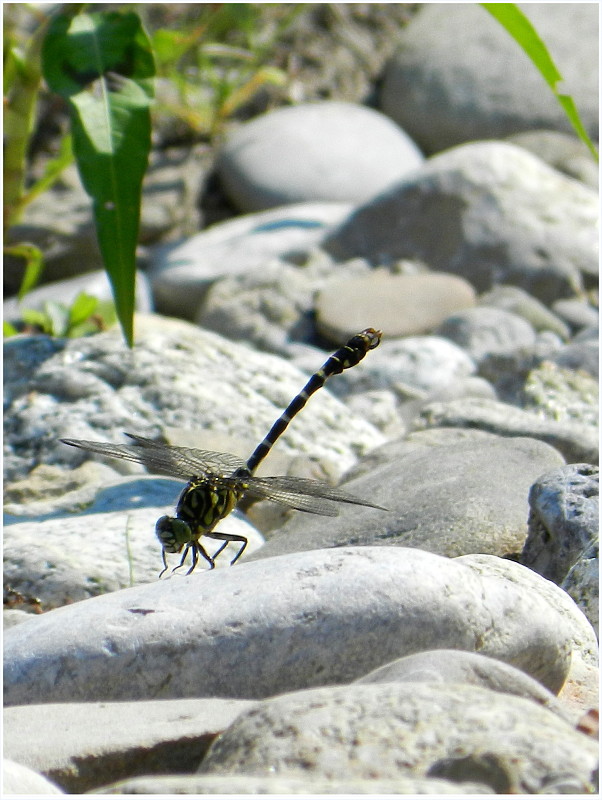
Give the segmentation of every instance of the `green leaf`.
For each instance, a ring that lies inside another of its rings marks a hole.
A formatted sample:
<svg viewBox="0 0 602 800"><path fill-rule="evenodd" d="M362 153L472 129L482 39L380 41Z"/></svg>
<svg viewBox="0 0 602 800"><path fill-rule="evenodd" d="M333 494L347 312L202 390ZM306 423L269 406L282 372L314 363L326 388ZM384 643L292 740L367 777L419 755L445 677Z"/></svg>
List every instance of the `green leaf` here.
<svg viewBox="0 0 602 800"><path fill-rule="evenodd" d="M90 316L96 312L99 302L98 298L81 292L74 300L69 310L69 329L86 321Z"/></svg>
<svg viewBox="0 0 602 800"><path fill-rule="evenodd" d="M21 243L5 247L4 253L25 259L25 272L17 295L20 300L37 285L44 266L42 252L37 246L25 243Z"/></svg>
<svg viewBox="0 0 602 800"><path fill-rule="evenodd" d="M62 14L53 20L45 40L42 54L44 75L51 89L67 99L71 107L73 148L82 182L88 194L92 197L99 247L112 285L118 317L127 342L131 347L133 340L133 316L135 297L135 253L138 236L142 180L147 166L151 142L150 105L153 97L152 80L154 64L148 39L136 13L95 12L74 17Z"/></svg>
<svg viewBox="0 0 602 800"><path fill-rule="evenodd" d="M59 152L56 157L49 160L46 164L42 177L33 184L26 192L21 200L21 205L25 206L35 198L50 188L60 176L63 170L73 161L72 140L70 135L64 135L60 142Z"/></svg>
<svg viewBox="0 0 602 800"><path fill-rule="evenodd" d="M23 309L21 312L22 319L27 324L34 327L38 327L45 333L52 334L51 322L47 315L43 312L35 309Z"/></svg>
<svg viewBox="0 0 602 800"><path fill-rule="evenodd" d="M508 32L517 42L539 71L557 99L574 129L583 142L587 145L593 156L598 162L598 153L587 133L582 123L572 97L559 91L558 85L563 79L545 45L530 21L514 3L481 3L480 5L492 15Z"/></svg>
<svg viewBox="0 0 602 800"><path fill-rule="evenodd" d="M3 323L3 336L6 338L17 335L20 332L12 324L4 320Z"/></svg>
<svg viewBox="0 0 602 800"><path fill-rule="evenodd" d="M69 327L69 309L62 303L54 301L46 301L44 304L44 313L49 322L49 333L55 336L62 337L67 334Z"/></svg>

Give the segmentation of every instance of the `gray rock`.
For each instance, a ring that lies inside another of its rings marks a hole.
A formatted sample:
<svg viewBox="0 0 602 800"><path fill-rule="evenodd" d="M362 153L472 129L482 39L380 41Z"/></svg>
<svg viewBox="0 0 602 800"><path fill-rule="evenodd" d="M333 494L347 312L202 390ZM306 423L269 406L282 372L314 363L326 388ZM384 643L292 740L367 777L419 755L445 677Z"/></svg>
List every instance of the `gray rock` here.
<svg viewBox="0 0 602 800"><path fill-rule="evenodd" d="M509 437L532 437L547 443L560 452L567 461L587 461L591 463L598 463L598 436L596 430L590 425L577 422L558 421L543 418L541 414L485 398L468 397L460 400L452 400L444 402L432 402L423 407L415 424L415 428L446 427L472 427Z"/></svg>
<svg viewBox="0 0 602 800"><path fill-rule="evenodd" d="M487 307L493 307L507 311L524 318L535 331L550 330L562 339L568 339L570 335L569 327L542 303L517 286L497 286L479 298L479 305Z"/></svg>
<svg viewBox="0 0 602 800"><path fill-rule="evenodd" d="M455 276L436 273L428 273L413 275L394 275L384 270L378 270L366 275L350 279L337 277L326 283L317 295L315 303L317 328L324 335L335 340L348 338L354 331L362 328L365 320L372 320L374 325L384 331L392 338L431 332L437 325L451 313L474 305L476 298L474 290L467 282Z"/></svg>
<svg viewBox="0 0 602 800"><path fill-rule="evenodd" d="M499 581L499 586L510 584L521 586L528 595L536 594L553 608L570 632L570 641L569 648L572 653L570 668L565 682L560 690L556 689L551 690L558 693L559 701L574 720L592 707L597 706L599 693L598 642L596 634L586 616L566 592L550 581L544 580L536 573L512 561L481 554L473 554L456 558L457 562L472 569L480 578L485 578L493 584ZM533 658L528 657L522 665L513 661L513 665L532 675L533 661L537 656L532 654Z"/></svg>
<svg viewBox="0 0 602 800"><path fill-rule="evenodd" d="M221 181L232 202L242 211L249 212L292 203L330 201L360 203L377 194L423 162L422 154L408 136L386 116L371 108L350 103L327 101L279 108L245 123L229 134L218 156L216 167Z"/></svg>
<svg viewBox="0 0 602 800"><path fill-rule="evenodd" d="M406 794L410 795L483 794L493 793L492 789L484 784L408 776L401 776L388 780L345 778L329 780L321 777L282 773L275 775L189 775L141 777L115 783L96 792L103 794L148 794L237 795L242 796L275 794L280 795L345 795L368 794L372 796Z"/></svg>
<svg viewBox="0 0 602 800"><path fill-rule="evenodd" d="M599 372L599 342L592 340L580 341L568 344L559 350L552 358L553 362L559 366L568 369L585 371L593 377L598 378Z"/></svg>
<svg viewBox="0 0 602 800"><path fill-rule="evenodd" d="M582 272L595 272L598 268L597 220L599 211L597 194L576 181L565 177L522 149L503 142L476 142L457 147L434 157L392 189L360 207L324 242L324 247L339 259L362 256L377 264L401 258L420 259L432 269L461 275L481 293L500 283L519 286L546 304L561 298L574 296L582 287Z"/></svg>
<svg viewBox="0 0 602 800"><path fill-rule="evenodd" d="M479 306L479 307L457 312L449 317L438 327L437 334L449 339L465 350L478 365L494 356L508 357L518 353L528 353L535 345L535 335L532 325L516 314L498 308Z"/></svg>
<svg viewBox="0 0 602 800"><path fill-rule="evenodd" d="M484 440L478 439L413 450L344 484L345 490L361 496L373 498L374 502L389 507L388 512L358 507L351 517L333 519L328 524L298 515L292 518L258 550L248 558L252 560L318 548L363 545L392 545L418 548L451 557L469 553L480 552L503 556L520 554L527 534L528 494L530 486L542 473L563 463L559 453L547 445L528 438L497 438Z"/></svg>
<svg viewBox="0 0 602 800"><path fill-rule="evenodd" d="M136 480L126 479L101 491L92 505L83 513L62 512L55 517L4 525L4 579L17 591L38 596L42 607L46 610L130 586L156 581L163 568L160 544L155 534L155 522L164 514L173 515L175 503L185 484L172 480L141 477ZM246 537L248 551L252 552L264 543L259 532L235 512L217 529ZM216 562L216 568L227 568L239 549L230 543ZM220 542L203 540L211 554L218 549ZM169 560L173 568L179 563L181 555L174 555ZM204 569L203 563L197 569Z"/></svg>
<svg viewBox="0 0 602 800"><path fill-rule="evenodd" d="M528 57L502 26L476 4L425 4L400 33L398 52L392 57L384 75L381 108L394 119L428 152L436 152L467 140L498 137L537 128L545 128L573 133L571 126L557 101ZM590 4L527 4L523 10L552 54L591 137L597 140L598 122L598 94L597 71L598 58L597 11Z"/></svg>
<svg viewBox="0 0 602 800"><path fill-rule="evenodd" d="M122 590L50 611L4 632L4 697L6 705L58 702L213 697L259 698L314 685L346 683L398 657L437 647L476 650L522 669L555 692L562 686L568 673L575 634L573 617L562 617L533 585L547 581L515 563L512 580L481 574L473 567L415 549L362 547L300 553L281 558L239 563L231 569L214 570ZM526 590L515 578L522 571L529 574ZM566 593L555 587L568 604L574 605ZM577 608L574 613L591 629Z"/></svg>
<svg viewBox="0 0 602 800"><path fill-rule="evenodd" d="M536 130L519 132L508 137L508 141L522 147L536 155L551 166L570 177L580 180L593 189L597 190L599 183L598 170L592 154L585 144L576 135L550 130Z"/></svg>
<svg viewBox="0 0 602 800"><path fill-rule="evenodd" d="M578 559L598 541L599 521L599 469L589 464L570 464L544 474L534 483L529 493L530 512L529 517L529 532L521 557L522 563L555 583L562 582L573 565L577 563Z"/></svg>
<svg viewBox="0 0 602 800"><path fill-rule="evenodd" d="M527 698L544 706L566 719L568 716L554 695L525 673L509 665L481 654L458 650L439 649L417 653L399 659L381 667L356 681L361 684L372 683L408 682L454 684L458 683L479 686L498 692Z"/></svg>
<svg viewBox="0 0 602 800"><path fill-rule="evenodd" d="M38 774L22 764L16 762L4 757L2 765L2 790L3 796L7 796L18 795L23 796L56 795L64 793L54 784L43 776Z"/></svg>
<svg viewBox="0 0 602 800"><path fill-rule="evenodd" d="M246 458L308 378L281 359L253 351L185 323L154 316L136 318L137 346L129 352L116 331L82 339L56 341L43 337L9 340L5 345L5 473L10 480L20 479L39 463L63 465L72 469L88 457L85 452L59 443L59 438L68 437L121 442L123 430L151 437L169 426L188 429L188 445L209 449L202 440L202 429L213 429L239 439ZM278 452L300 455L303 451L330 464L329 471L340 474L356 460L355 454L382 443L384 437L364 420L353 417L345 406L322 389L309 403L278 443ZM136 465L113 461L116 470L129 474L143 469ZM312 368L317 369L328 355L323 352ZM201 443L193 441L193 432L200 427Z"/></svg>
<svg viewBox="0 0 602 800"><path fill-rule="evenodd" d="M4 711L5 756L45 776L69 794L82 794L107 783L135 775L174 772L190 772L198 765L215 736L230 725L239 714L253 707L254 703L240 700L204 699L189 698L185 700L171 700L129 703L74 703L13 706Z"/></svg>
<svg viewBox="0 0 602 800"><path fill-rule="evenodd" d="M283 257L291 253L307 252L321 243L325 236L346 217L351 208L350 203L322 203L298 204L247 215L218 224L180 243L157 246L153 249L149 275L153 289L157 308L164 313L189 319L194 319L208 290L217 279L259 268L274 259Z"/></svg>
<svg viewBox="0 0 602 800"><path fill-rule="evenodd" d="M585 551L570 569L560 585L573 599L586 616L595 630L599 630L599 562L598 543Z"/></svg>
<svg viewBox="0 0 602 800"><path fill-rule="evenodd" d="M577 779L584 792L591 790L592 773L597 763L598 745L551 712L528 700L473 686L430 683L397 683L322 688L293 693L265 701L242 715L214 742L200 768L203 773L268 774L284 770L326 777L391 778L410 775L425 776L441 774L441 761L454 758L458 763L467 758L482 761L478 780L503 793L535 793L560 772ZM469 773L474 781L476 772L465 762L453 777L457 780Z"/></svg>
<svg viewBox="0 0 602 800"><path fill-rule="evenodd" d="M558 300L552 304L552 311L564 320L567 324L576 329L581 329L599 325L599 310L580 298L568 298Z"/></svg>

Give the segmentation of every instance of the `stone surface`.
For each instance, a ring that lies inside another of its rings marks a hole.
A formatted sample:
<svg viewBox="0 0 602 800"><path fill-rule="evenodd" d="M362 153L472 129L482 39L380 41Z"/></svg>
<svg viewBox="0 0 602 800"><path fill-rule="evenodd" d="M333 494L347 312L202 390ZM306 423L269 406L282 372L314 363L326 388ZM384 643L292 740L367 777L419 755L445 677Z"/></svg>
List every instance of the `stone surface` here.
<svg viewBox="0 0 602 800"><path fill-rule="evenodd" d="M535 343L535 336L533 328L527 321L516 314L498 308L479 306L479 307L456 312L447 318L438 328L436 333L449 339L464 349L479 366L482 362L494 356L506 357L520 351L526 352L532 349Z"/></svg>
<svg viewBox="0 0 602 800"><path fill-rule="evenodd" d="M42 774L69 794L82 794L106 783L136 775L194 771L216 735L229 726L239 714L250 709L255 703L239 700L205 699L185 699L130 703L71 703L15 706L4 710L4 755Z"/></svg>
<svg viewBox="0 0 602 800"><path fill-rule="evenodd" d="M62 791L53 783L22 764L13 761L4 757L2 764L2 790L3 796L7 796L18 795L22 796L55 795L62 794Z"/></svg>
<svg viewBox="0 0 602 800"><path fill-rule="evenodd" d="M476 142L453 148L429 159L422 167L393 188L355 210L325 241L325 248L339 259L361 256L381 265L402 258L420 259L432 269L462 276L481 293L500 283L519 286L546 304L578 293L583 285L582 273L598 273L598 200L597 193L562 175L522 149L503 142Z"/></svg>
<svg viewBox="0 0 602 800"><path fill-rule="evenodd" d="M599 532L599 469L591 464L570 464L546 473L539 477L529 491L529 533L521 555L521 563L556 583L562 582L579 557L597 543Z"/></svg>
<svg viewBox="0 0 602 800"><path fill-rule="evenodd" d="M217 279L262 267L272 260L291 253L308 252L323 241L326 235L347 216L351 209L349 203L321 202L296 204L236 218L215 225L181 242L161 245L153 248L149 274L157 308L163 313L188 319L195 318L208 290Z"/></svg>
<svg viewBox="0 0 602 800"><path fill-rule="evenodd" d="M141 476L137 479L126 479L99 492L93 503L82 514L77 507L50 518L30 519L25 522L4 525L4 579L18 592L37 595L42 608L46 610L130 586L157 581L163 568L160 543L155 534L155 521L165 514L173 515L175 503L184 486L182 482ZM249 553L263 544L263 537L236 512L216 529L246 537L250 541L247 546ZM241 545L229 544L216 562L216 568L227 568ZM202 543L212 555L220 545L220 541L203 539ZM173 568L179 563L181 555L168 556L168 562ZM206 567L203 561L198 570Z"/></svg>
<svg viewBox="0 0 602 800"><path fill-rule="evenodd" d="M586 550L571 567L561 584L562 588L570 595L589 620L595 630L599 631L599 551L598 542Z"/></svg>
<svg viewBox="0 0 602 800"><path fill-rule="evenodd" d="M478 576L485 577L493 583L500 580L500 587L508 583L519 585L529 594L535 593L550 604L571 632L571 644L572 658L567 678L559 693L559 700L572 719L598 705L599 689L598 644L596 633L584 613L566 592L550 581L544 580L536 573L512 561L481 554L471 554L455 559L460 563L472 569ZM528 659L524 665L514 664L530 674L533 667L532 659Z"/></svg>
<svg viewBox="0 0 602 800"><path fill-rule="evenodd" d="M299 202L324 201L362 202L382 191L421 163L424 157L410 138L386 116L366 106L331 101L280 108L254 118L231 132L218 155L216 169L228 196L239 209L246 212Z"/></svg>
<svg viewBox="0 0 602 800"><path fill-rule="evenodd" d="M561 453L567 461L581 461L597 463L599 455L598 431L590 425L581 422L561 421L546 418L531 410L524 410L512 405L487 398L469 397L464 399L429 403L421 409L419 418L415 424L415 428L446 427L477 428L507 437L533 437L547 443Z"/></svg>
<svg viewBox="0 0 602 800"><path fill-rule="evenodd" d="M429 4L424 5L399 36L399 48L385 70L381 101L382 109L399 123L427 152L435 152L464 141L497 137L538 128L545 128L573 133L570 124L553 95L528 57L503 27L482 8L474 4ZM551 53L563 78L563 88L572 95L586 128L595 141L598 130L598 19L595 6L584 4L530 3L521 8Z"/></svg>
<svg viewBox="0 0 602 800"><path fill-rule="evenodd" d="M498 692L523 697L534 701L567 719L568 715L552 693L545 689L540 683L521 671L507 664L480 654L459 650L438 649L416 653L389 663L358 679L356 683L364 684L368 683L415 682L419 683L464 684L479 686Z"/></svg>
<svg viewBox="0 0 602 800"><path fill-rule="evenodd" d="M390 778L400 775L441 776L443 762L453 758L459 770L474 774L480 758L479 781L491 785L497 793L530 794L545 790L546 785L563 774L581 784L581 792L591 790L598 749L597 744L549 711L527 700L473 686L430 683L397 683L318 688L269 699L243 715L215 741L200 767L202 773L267 774L290 770L329 777Z"/></svg>
<svg viewBox="0 0 602 800"><path fill-rule="evenodd" d="M508 137L508 141L522 147L542 159L551 166L569 176L580 180L593 189L598 189L599 183L598 170L591 153L585 144L576 135L550 130L536 130L517 133Z"/></svg>
<svg viewBox="0 0 602 800"><path fill-rule="evenodd" d="M238 440L246 458L308 378L283 360L228 341L189 324L153 316L136 318L137 347L129 352L116 330L85 339L53 340L40 336L36 341L11 339L5 345L5 476L10 480L21 479L40 463L61 465L73 469L89 457L84 451L68 447L57 441L64 437L120 442L124 431L151 437L171 426L188 430L188 444L204 449L203 430L216 430ZM331 465L322 475L340 473L354 462L357 454L383 442L382 434L362 419L354 419L345 406L323 389L311 401L278 442L278 452L300 455L303 451ZM141 472L143 468L120 461L111 462L122 473ZM318 369L329 354L323 352L311 369Z"/></svg>
<svg viewBox="0 0 602 800"><path fill-rule="evenodd" d="M548 330L553 332L563 339L569 339L570 333L568 326L542 303L517 286L497 286L479 298L479 305L501 309L524 318L532 327L536 331Z"/></svg>
<svg viewBox="0 0 602 800"><path fill-rule="evenodd" d="M345 490L367 497L389 508L389 513L359 507L351 517L332 519L328 525L309 518L293 517L252 556L251 560L318 548L357 545L393 545L419 548L447 556L481 552L502 556L517 555L521 552L527 533L528 491L533 482L544 472L563 463L558 452L547 445L528 438L500 438L478 439L410 451L403 457L388 457L383 464L344 484Z"/></svg>
<svg viewBox="0 0 602 800"><path fill-rule="evenodd" d="M435 647L475 650L520 668L555 692L566 680L575 643L575 619L566 613L562 616L536 588L547 581L515 563L511 582L485 565L478 574L476 567L414 549L362 547L310 552L238 564L231 569L202 572L95 597L37 616L5 632L4 700L8 706L37 703L209 697L259 698L310 686L345 683L401 656ZM588 631L592 629L566 593L550 584L559 593ZM529 573L524 587L515 576Z"/></svg>
<svg viewBox="0 0 602 800"><path fill-rule="evenodd" d="M367 320L393 338L430 332L452 312L475 305L475 292L469 283L455 276L433 273L414 275L394 275L385 270L379 270L353 279L345 278L335 278L325 284L317 296L315 301L317 329L330 339L346 338L346 332L361 329Z"/></svg>
<svg viewBox="0 0 602 800"><path fill-rule="evenodd" d="M208 775L202 774L135 778L113 784L96 792L108 794L149 794L236 795L240 796L261 795L322 795L326 796L335 795L343 796L368 794L372 796L405 794L409 795L490 794L493 790L484 784L463 782L433 778L425 778L409 776L399 776L391 780L359 779L328 779L314 776L280 773L276 775Z"/></svg>
<svg viewBox="0 0 602 800"><path fill-rule="evenodd" d="M599 382L586 372L576 372L568 368L562 367L549 360L545 360L537 367L529 372L524 383L522 400L524 409L535 412L549 421L588 426L593 434L597 434L599 414Z"/></svg>

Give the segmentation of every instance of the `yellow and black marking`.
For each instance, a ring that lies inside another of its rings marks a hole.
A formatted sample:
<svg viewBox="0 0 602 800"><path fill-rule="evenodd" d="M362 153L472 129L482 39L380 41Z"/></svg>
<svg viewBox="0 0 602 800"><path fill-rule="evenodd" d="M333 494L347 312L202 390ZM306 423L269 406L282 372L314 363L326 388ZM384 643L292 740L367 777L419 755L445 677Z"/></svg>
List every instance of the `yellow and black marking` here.
<svg viewBox="0 0 602 800"><path fill-rule="evenodd" d="M190 550L192 564L187 574L195 570L200 555L213 569L216 559L229 542L240 542L241 546L231 565L239 559L247 545L247 539L242 536L214 531L215 526L231 512L246 494L259 499L269 499L290 507L326 516L337 516L337 504L342 502L382 509L374 503L353 497L340 490L314 480L283 476L258 478L253 473L295 416L301 411L313 394L321 388L330 377L358 364L368 352L378 346L382 335L380 331L369 328L350 338L346 345L337 350L311 378L274 424L247 462L230 454L171 446L132 434L126 434L133 442L127 445L70 439L60 439L63 443L106 456L141 463L152 474L166 475L186 480L187 484L179 499L174 517L163 516L156 522L156 534L162 546L164 573L167 569L166 553L183 553L177 569L183 566ZM203 536L224 542L211 557L199 541Z"/></svg>

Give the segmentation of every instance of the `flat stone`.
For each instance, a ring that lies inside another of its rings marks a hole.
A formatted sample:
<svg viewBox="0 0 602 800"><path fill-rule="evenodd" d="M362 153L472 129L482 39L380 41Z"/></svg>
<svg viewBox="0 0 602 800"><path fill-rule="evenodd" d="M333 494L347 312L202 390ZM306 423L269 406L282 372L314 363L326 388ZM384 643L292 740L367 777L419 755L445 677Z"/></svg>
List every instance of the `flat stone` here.
<svg viewBox="0 0 602 800"><path fill-rule="evenodd" d="M388 512L358 507L351 517L335 518L326 525L323 521L297 515L291 519L258 550L250 556L251 560L318 548L363 545L392 545L418 548L450 557L477 552L516 557L522 550L527 533L528 493L531 485L542 473L562 464L561 454L547 445L530 438L475 439L408 450L404 456L387 458L384 463L343 484L345 490L389 508ZM469 399L455 402L466 404Z"/></svg>
<svg viewBox="0 0 602 800"><path fill-rule="evenodd" d="M529 700L473 686L430 683L398 683L329 687L302 691L267 700L241 716L212 745L199 770L208 774L273 774L283 770L329 777L384 779L408 775L441 777L445 763L447 775L454 774L457 780L478 778L499 793L537 793L563 774L583 791L593 790L593 773L597 763L598 743L572 728L567 722ZM456 770L452 772L448 758L455 762Z"/></svg>
<svg viewBox="0 0 602 800"><path fill-rule="evenodd" d="M239 714L250 709L255 703L241 700L205 699L189 698L185 700L169 700L131 703L75 703L14 706L4 710L5 756L45 776L68 794L82 794L107 783L135 775L190 771L192 766L199 763L216 735L229 726Z"/></svg>
<svg viewBox="0 0 602 800"><path fill-rule="evenodd" d="M351 103L328 101L320 103L299 104L270 111L245 123L229 134L218 156L216 167L221 181L232 202L243 211L255 211L286 204L313 201L329 201L362 202L375 195L423 162L422 154L410 138L386 116L371 108Z"/></svg>
<svg viewBox="0 0 602 800"><path fill-rule="evenodd" d="M432 269L458 275L471 283L479 293L499 283L519 286L545 304L578 294L583 286L583 274L598 273L598 197L596 192L562 175L522 149L504 142L471 142L436 155L394 187L358 208L322 243L326 250L339 259L361 256L380 266L405 258L420 260Z"/></svg>
<svg viewBox="0 0 602 800"><path fill-rule="evenodd" d="M531 584L526 587L495 574L490 578L469 566L412 548L362 547L310 552L238 564L231 569L214 570L122 590L53 610L5 631L4 697L6 705L200 697L259 698L314 685L347 683L400 656L435 647L475 650L519 667L554 691L560 689L568 674L574 637L574 619L562 617L532 584L547 581L515 563L515 571L529 573ZM575 613L591 629L578 608ZM567 594L555 588L573 606Z"/></svg>
<svg viewBox="0 0 602 800"><path fill-rule="evenodd" d="M347 332L362 329L368 320L392 338L432 332L450 313L475 305L476 295L471 285L457 276L432 273L413 275L394 275L384 270L377 270L369 274L352 279L332 279L318 293L315 303L317 328L323 335L336 340L350 336Z"/></svg>

